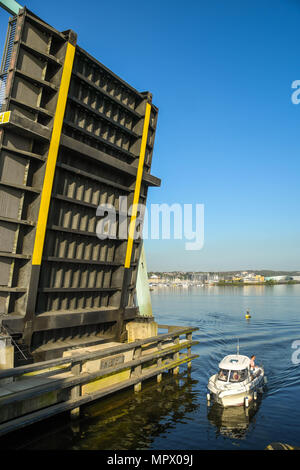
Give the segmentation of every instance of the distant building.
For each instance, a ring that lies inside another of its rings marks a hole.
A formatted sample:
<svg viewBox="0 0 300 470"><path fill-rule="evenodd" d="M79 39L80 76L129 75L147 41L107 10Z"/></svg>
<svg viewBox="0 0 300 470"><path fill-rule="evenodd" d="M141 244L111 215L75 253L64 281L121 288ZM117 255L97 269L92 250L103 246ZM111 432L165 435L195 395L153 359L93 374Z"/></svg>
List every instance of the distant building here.
<svg viewBox="0 0 300 470"><path fill-rule="evenodd" d="M264 276L255 274L253 273L247 273L247 275L244 271L244 273L238 273L228 278L225 277L225 282L231 283L235 283L239 282L244 283L253 283L253 284L257 283L261 283L265 281L265 280Z"/></svg>
<svg viewBox="0 0 300 470"><path fill-rule="evenodd" d="M286 276L268 276L264 278L266 279L264 280L269 281L281 281L286 280Z"/></svg>
<svg viewBox="0 0 300 470"><path fill-rule="evenodd" d="M265 281L265 277L261 275L257 275L257 274L252 273L247 276L243 278L244 283L260 283Z"/></svg>
<svg viewBox="0 0 300 470"><path fill-rule="evenodd" d="M265 280L268 281L272 280L277 282L281 281L285 281L286 282L290 280L296 280L295 277L300 279L300 276L293 276L282 275L278 276L274 276L266 277Z"/></svg>
<svg viewBox="0 0 300 470"><path fill-rule="evenodd" d="M157 284L162 282L162 279L158 276L154 274L150 276L149 280L149 284L152 285Z"/></svg>

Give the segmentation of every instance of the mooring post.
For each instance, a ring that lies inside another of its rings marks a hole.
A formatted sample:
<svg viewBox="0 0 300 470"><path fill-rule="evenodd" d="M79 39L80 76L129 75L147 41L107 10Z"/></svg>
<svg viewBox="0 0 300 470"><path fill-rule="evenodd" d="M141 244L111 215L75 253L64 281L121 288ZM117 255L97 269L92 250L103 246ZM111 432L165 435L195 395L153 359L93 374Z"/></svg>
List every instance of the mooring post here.
<svg viewBox="0 0 300 470"><path fill-rule="evenodd" d="M133 371L133 375L136 377L140 377L142 374L142 367L139 363L139 365L135 366ZM140 358L142 354L142 349L140 345L139 347L135 348L134 359L138 359ZM142 381L140 381L134 385L134 391L136 392L140 392L142 387Z"/></svg>
<svg viewBox="0 0 300 470"><path fill-rule="evenodd" d="M81 396L81 385L77 385L71 388L70 399L76 399ZM73 362L71 369L72 374L75 376L79 376L82 370L82 366L81 362ZM80 414L80 407L78 407L71 410L70 413L71 418L74 419L78 418Z"/></svg>
<svg viewBox="0 0 300 470"><path fill-rule="evenodd" d="M180 357L180 356L179 352L175 352L173 356L173 360L176 361L178 361ZM177 367L173 368L173 374L176 375L179 373L179 366L175 366ZM179 336L176 336L174 342L175 345L178 345L180 341L179 338Z"/></svg>

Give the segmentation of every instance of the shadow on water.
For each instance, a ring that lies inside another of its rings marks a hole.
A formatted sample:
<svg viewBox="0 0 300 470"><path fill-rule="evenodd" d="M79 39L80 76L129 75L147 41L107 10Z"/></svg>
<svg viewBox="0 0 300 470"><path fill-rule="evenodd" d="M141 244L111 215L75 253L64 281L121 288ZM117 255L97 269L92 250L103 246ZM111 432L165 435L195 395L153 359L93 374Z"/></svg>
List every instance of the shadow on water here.
<svg viewBox="0 0 300 470"><path fill-rule="evenodd" d="M217 404L214 404L208 408L207 416L210 423L215 427L216 433L216 438L220 435L235 439L245 439L249 430L250 424L255 422L254 418L259 409L261 401L250 403L249 409L242 406L224 408Z"/></svg>
<svg viewBox="0 0 300 470"><path fill-rule="evenodd" d="M198 407L197 381L193 379L188 371L175 376L165 373L162 382L158 385L153 379L144 384L141 392L136 394L130 390L124 391L108 398L83 407L81 413L81 419L74 421L70 421L68 413L51 419L46 422L34 425L27 429L26 433L21 430L10 435L0 440L0 449L22 449L55 450L62 449L117 450L148 449L157 437L170 432L179 424L187 421L189 414L194 412Z"/></svg>

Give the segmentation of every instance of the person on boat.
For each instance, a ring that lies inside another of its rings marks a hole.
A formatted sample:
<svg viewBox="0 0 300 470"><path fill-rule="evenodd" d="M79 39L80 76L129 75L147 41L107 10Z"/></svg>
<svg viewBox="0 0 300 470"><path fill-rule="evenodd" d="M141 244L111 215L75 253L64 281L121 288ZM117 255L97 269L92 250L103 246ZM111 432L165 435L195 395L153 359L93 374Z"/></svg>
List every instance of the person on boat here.
<svg viewBox="0 0 300 470"><path fill-rule="evenodd" d="M233 381L238 382L240 378L240 374L236 371L234 371L233 376Z"/></svg>
<svg viewBox="0 0 300 470"><path fill-rule="evenodd" d="M227 375L221 368L219 374L219 379L225 381L227 381Z"/></svg>
<svg viewBox="0 0 300 470"><path fill-rule="evenodd" d="M252 355L250 359L250 372L253 377L254 373L254 372L256 368L255 363L256 356L254 355Z"/></svg>

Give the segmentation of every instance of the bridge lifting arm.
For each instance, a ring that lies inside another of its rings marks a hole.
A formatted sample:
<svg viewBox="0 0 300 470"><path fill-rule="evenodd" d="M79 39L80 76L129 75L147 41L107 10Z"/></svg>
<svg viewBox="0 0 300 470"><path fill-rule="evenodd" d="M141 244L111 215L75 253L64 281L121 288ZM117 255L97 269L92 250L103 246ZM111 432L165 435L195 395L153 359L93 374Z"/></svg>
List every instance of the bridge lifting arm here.
<svg viewBox="0 0 300 470"><path fill-rule="evenodd" d="M144 247L142 244L141 254L138 269L136 290L137 292L137 302L139 306L140 314L141 316L152 317L152 310L151 299L147 274L146 260ZM21 5L14 0L0 0L0 7L4 8L7 12L13 15L18 15L19 11L22 7Z"/></svg>

